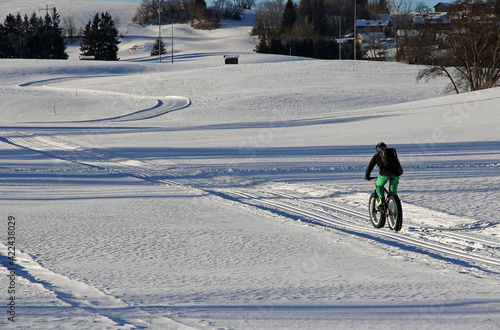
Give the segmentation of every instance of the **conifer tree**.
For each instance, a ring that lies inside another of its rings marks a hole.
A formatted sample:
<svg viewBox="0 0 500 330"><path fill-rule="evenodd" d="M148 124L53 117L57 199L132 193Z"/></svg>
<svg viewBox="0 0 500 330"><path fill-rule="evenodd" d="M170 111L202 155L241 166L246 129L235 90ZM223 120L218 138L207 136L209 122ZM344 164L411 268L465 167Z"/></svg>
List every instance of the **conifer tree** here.
<svg viewBox="0 0 500 330"><path fill-rule="evenodd" d="M106 13L96 14L93 19L87 23L83 31L83 36L80 44L81 56L94 56L96 60L102 60L111 61L118 60L117 54L120 41L118 38L118 32L115 23L110 14L107 11Z"/></svg>
<svg viewBox="0 0 500 330"><path fill-rule="evenodd" d="M4 23L0 27L0 58L20 58L22 53L22 42L21 17L18 13L17 18L10 13L5 19Z"/></svg>
<svg viewBox="0 0 500 330"><path fill-rule="evenodd" d="M297 18L297 15L295 6L292 0L288 0L286 5L285 8L282 21L282 27L285 31L289 33L291 30Z"/></svg>
<svg viewBox="0 0 500 330"><path fill-rule="evenodd" d="M161 54L165 54L167 53L165 47L165 45L161 39L162 38L157 37L154 44L150 54L150 56L157 56L160 54L160 50L161 50Z"/></svg>
<svg viewBox="0 0 500 330"><path fill-rule="evenodd" d="M64 40L63 29L60 25L61 21L60 16L55 7L54 7L51 14L51 21L52 23L50 31L49 29L50 50L48 58L57 59L67 59L68 55L66 52L66 46Z"/></svg>

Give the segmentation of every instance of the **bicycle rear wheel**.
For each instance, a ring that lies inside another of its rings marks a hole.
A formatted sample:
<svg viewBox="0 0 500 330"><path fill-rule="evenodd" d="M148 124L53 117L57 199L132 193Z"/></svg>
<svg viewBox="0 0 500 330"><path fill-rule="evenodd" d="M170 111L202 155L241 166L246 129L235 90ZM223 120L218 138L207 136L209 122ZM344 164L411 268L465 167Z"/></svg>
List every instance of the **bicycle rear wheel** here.
<svg viewBox="0 0 500 330"><path fill-rule="evenodd" d="M380 228L384 227L386 219L385 218L385 212L381 212L378 207L378 196L375 192L370 196L369 203L369 210L370 220L372 224L375 228Z"/></svg>
<svg viewBox="0 0 500 330"><path fill-rule="evenodd" d="M400 231L402 227L403 214L400 200L398 196L392 196L392 195L387 198L387 221L389 226L391 230Z"/></svg>

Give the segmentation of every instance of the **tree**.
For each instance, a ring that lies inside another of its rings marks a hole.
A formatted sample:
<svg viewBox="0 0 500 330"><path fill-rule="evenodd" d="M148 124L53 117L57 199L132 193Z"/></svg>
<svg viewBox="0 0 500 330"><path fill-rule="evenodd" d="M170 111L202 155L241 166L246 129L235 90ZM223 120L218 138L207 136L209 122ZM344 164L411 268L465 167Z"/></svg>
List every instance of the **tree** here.
<svg viewBox="0 0 500 330"><path fill-rule="evenodd" d="M392 16L392 20L391 22L393 31L395 31L396 51L396 60L400 61L403 60L406 53L404 47L409 42L409 38L412 38L410 31L412 31L411 13L413 12L413 0L389 0L388 4L388 8Z"/></svg>
<svg viewBox="0 0 500 330"><path fill-rule="evenodd" d="M472 91L499 86L500 74L500 17L495 14L495 5L492 0L484 1L474 1L466 0L452 5L447 16L452 19L451 23L442 25L432 31L429 35L433 36L435 40L427 50L427 58L431 59L435 65L422 70L416 79L428 79L440 76L444 76L450 79L452 88L457 94L461 91Z"/></svg>
<svg viewBox="0 0 500 330"><path fill-rule="evenodd" d="M150 56L158 56L160 53L161 50L161 54L165 54L167 53L165 47L165 45L161 39L162 38L157 37L154 44L150 54Z"/></svg>
<svg viewBox="0 0 500 330"><path fill-rule="evenodd" d="M177 0L144 0L138 7L135 14L132 19L133 22L136 22L141 24L158 23L160 13L161 11L161 18L162 22L181 22L185 19L185 15L184 11L187 6L189 1Z"/></svg>
<svg viewBox="0 0 500 330"><path fill-rule="evenodd" d="M102 60L111 61L118 60L117 53L119 49L117 45L121 42L118 38L118 32L114 22L110 14L107 11L106 13L96 14L92 20L89 20L84 29L82 39L80 44L81 56L94 56L96 60Z"/></svg>
<svg viewBox="0 0 500 330"><path fill-rule="evenodd" d="M387 15L391 12L389 12L387 0L379 0L378 5L379 9L379 13L382 14Z"/></svg>
<svg viewBox="0 0 500 330"><path fill-rule="evenodd" d="M63 29L60 25L61 21L60 16L55 7L52 10L50 17L47 13L45 20L45 24L47 31L47 49L48 53L46 58L57 59L67 59L69 55L65 52L66 50L66 46L64 42L64 38Z"/></svg>
<svg viewBox="0 0 500 330"><path fill-rule="evenodd" d="M22 22L21 17L18 13L17 18L10 13L5 19L4 23L0 27L0 58L20 58L22 53L23 39L21 26Z"/></svg>
<svg viewBox="0 0 500 330"><path fill-rule="evenodd" d="M75 40L77 33L77 28L73 16L68 16L63 18L63 27L67 35L70 39L70 41L72 44Z"/></svg>
<svg viewBox="0 0 500 330"><path fill-rule="evenodd" d="M286 32L290 32L297 18L296 8L292 0L288 0L283 14L283 18L281 23L283 28Z"/></svg>
<svg viewBox="0 0 500 330"><path fill-rule="evenodd" d="M283 0L268 0L258 4L256 9L255 26L253 33L259 36L260 41L257 49L268 49L274 41L274 40L279 38L282 18L284 9L285 8Z"/></svg>
<svg viewBox="0 0 500 330"><path fill-rule="evenodd" d="M426 4L424 2L420 2L416 5L415 10L415 11L421 15L423 15L427 14L432 11L430 7Z"/></svg>

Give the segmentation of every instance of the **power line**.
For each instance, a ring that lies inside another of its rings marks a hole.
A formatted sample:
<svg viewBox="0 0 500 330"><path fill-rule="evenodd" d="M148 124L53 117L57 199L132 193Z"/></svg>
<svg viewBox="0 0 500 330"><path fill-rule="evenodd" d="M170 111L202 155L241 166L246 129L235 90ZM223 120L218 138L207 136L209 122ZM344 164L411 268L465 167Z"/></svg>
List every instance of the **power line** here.
<svg viewBox="0 0 500 330"><path fill-rule="evenodd" d="M49 11L48 3L47 5L46 3L46 8L44 9L39 9L39 11L46 11L46 15L48 15Z"/></svg>

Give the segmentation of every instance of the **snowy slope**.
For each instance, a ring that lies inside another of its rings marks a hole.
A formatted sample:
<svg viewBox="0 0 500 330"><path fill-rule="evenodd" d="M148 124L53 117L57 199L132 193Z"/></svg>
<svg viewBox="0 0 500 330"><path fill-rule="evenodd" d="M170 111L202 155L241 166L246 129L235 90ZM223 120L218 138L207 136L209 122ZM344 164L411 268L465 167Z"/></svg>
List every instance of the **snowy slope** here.
<svg viewBox="0 0 500 330"><path fill-rule="evenodd" d="M253 14L246 13L244 22L225 22L219 31L195 31L186 25L174 25L174 64L169 53L161 63L148 55L159 27L129 25L121 44L120 61L111 63L78 61L78 46L69 46L69 61L0 60L0 85L2 124L0 131L0 197L5 223L0 246L0 286L6 312L9 299L8 216L16 218L16 324L9 321L4 311L0 325L13 328L64 329L142 328L163 329L312 329L357 328L468 328L494 329L500 327L500 250L498 202L500 140L498 103L500 89L457 95L444 95L445 79L416 84L417 67L391 63L316 60L253 53L256 40L248 34ZM376 143L383 141L397 148L405 170L399 190L405 212L402 232L371 228L366 205L374 184L362 180ZM60 0L58 7L84 11L81 3ZM224 65L224 54L240 54L239 65ZM129 3L99 2L99 8L127 8ZM171 25L161 31L170 50Z"/></svg>

